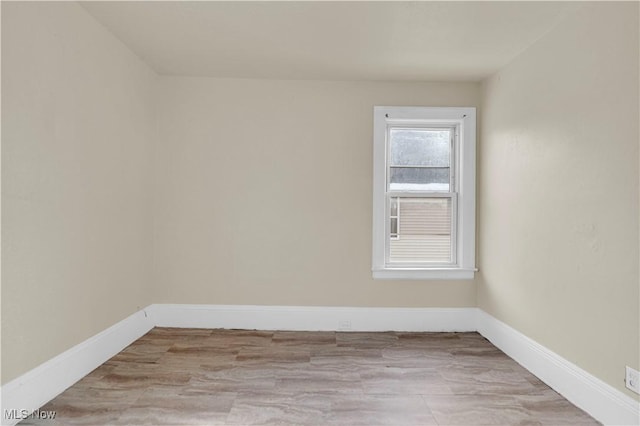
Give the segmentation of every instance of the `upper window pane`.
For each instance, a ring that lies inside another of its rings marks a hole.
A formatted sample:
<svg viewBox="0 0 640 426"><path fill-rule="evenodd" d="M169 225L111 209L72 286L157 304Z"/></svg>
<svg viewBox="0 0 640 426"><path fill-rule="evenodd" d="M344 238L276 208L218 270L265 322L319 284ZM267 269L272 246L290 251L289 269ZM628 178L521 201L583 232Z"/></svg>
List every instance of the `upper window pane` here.
<svg viewBox="0 0 640 426"><path fill-rule="evenodd" d="M389 151L389 172L388 177L390 190L421 190L450 191L451 136L449 129L391 128L390 132Z"/></svg>
<svg viewBox="0 0 640 426"><path fill-rule="evenodd" d="M413 129L399 128L392 128L390 131L390 166L418 166L441 167L449 167L451 154L450 134L450 130Z"/></svg>
<svg viewBox="0 0 640 426"><path fill-rule="evenodd" d="M424 190L449 191L450 173L450 169L446 167L398 167L390 166L390 189L395 190Z"/></svg>

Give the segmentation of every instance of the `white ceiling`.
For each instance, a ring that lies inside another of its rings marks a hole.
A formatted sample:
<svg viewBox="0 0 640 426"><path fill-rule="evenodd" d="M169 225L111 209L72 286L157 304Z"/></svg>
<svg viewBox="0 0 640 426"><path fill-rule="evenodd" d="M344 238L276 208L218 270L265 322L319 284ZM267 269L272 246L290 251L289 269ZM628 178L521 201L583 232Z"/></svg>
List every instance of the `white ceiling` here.
<svg viewBox="0 0 640 426"><path fill-rule="evenodd" d="M298 79L391 80L480 80L494 73L533 43L580 4L569 2L228 2L198 2L180 1L158 2L104 2L82 2L83 7L160 74L224 77Z"/></svg>

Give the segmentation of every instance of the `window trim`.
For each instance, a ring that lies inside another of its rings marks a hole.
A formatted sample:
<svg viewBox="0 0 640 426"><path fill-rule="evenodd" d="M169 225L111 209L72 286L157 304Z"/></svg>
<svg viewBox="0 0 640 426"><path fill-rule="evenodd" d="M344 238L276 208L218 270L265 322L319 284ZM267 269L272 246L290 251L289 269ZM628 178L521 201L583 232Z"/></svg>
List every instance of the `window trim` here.
<svg viewBox="0 0 640 426"><path fill-rule="evenodd" d="M374 109L373 217L372 271L374 279L473 279L475 274L475 191L476 169L476 109L472 107L401 107L375 106ZM457 206L457 215L454 219L455 241L457 264L449 266L438 265L430 266L390 267L386 265L387 235L386 213L387 203L387 167L389 122L394 124L403 123L417 126L443 124L449 126L459 126L458 141L452 154L455 158Z"/></svg>

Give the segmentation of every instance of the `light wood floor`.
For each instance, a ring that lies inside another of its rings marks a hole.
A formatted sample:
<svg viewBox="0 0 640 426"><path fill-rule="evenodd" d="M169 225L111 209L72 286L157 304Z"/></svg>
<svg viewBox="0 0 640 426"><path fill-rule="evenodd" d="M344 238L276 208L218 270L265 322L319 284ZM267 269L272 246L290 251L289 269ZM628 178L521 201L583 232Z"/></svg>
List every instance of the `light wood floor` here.
<svg viewBox="0 0 640 426"><path fill-rule="evenodd" d="M599 424L512 360L477 333L393 333L279 332L155 328L42 408L57 411L57 420L26 421L21 424L58 425L178 425L251 424L432 425L523 424L530 425Z"/></svg>

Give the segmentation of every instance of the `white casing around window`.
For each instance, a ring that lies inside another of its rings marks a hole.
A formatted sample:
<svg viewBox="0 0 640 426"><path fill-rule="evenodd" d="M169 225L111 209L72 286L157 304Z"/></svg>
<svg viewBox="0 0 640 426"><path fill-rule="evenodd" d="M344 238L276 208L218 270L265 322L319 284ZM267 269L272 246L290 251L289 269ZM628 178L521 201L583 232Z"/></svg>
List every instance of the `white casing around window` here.
<svg viewBox="0 0 640 426"><path fill-rule="evenodd" d="M374 111L373 220L372 270L374 279L473 279L475 270L475 205L476 153L476 109L472 107L400 107L375 106ZM455 233L455 264L447 265L431 265L404 267L386 265L387 234L386 230L387 164L387 129L390 122L421 126L432 124L457 126L459 132L457 146L455 151L457 204L457 217L453 217Z"/></svg>

